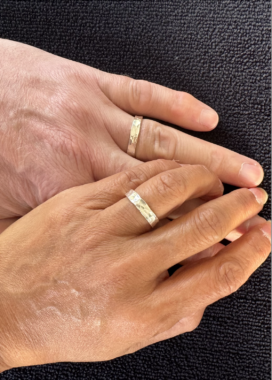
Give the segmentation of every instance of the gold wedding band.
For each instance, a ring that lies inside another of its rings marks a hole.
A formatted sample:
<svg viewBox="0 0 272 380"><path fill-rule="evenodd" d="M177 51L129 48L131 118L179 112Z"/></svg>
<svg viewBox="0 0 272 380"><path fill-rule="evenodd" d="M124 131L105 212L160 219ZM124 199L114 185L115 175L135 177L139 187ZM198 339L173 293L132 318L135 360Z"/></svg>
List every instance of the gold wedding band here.
<svg viewBox="0 0 272 380"><path fill-rule="evenodd" d="M129 144L128 145L127 152L130 156L135 157L136 155L136 147L138 139L140 132L141 125L143 117L141 116L135 116L134 120L133 120L130 132Z"/></svg>
<svg viewBox="0 0 272 380"><path fill-rule="evenodd" d="M134 204L150 225L153 227L159 222L159 220L155 213L151 210L147 203L142 199L138 193L133 190L130 190L126 195L126 196L132 204Z"/></svg>

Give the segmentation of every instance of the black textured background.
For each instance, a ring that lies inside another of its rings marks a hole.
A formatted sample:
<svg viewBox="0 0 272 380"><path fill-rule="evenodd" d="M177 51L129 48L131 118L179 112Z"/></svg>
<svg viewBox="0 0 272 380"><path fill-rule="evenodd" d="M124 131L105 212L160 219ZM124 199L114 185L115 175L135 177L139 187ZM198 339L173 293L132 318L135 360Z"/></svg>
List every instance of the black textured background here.
<svg viewBox="0 0 272 380"><path fill-rule="evenodd" d="M185 90L215 108L220 116L220 123L216 130L208 134L196 133L200 137L235 150L256 159L264 166L266 175L263 186L270 194L270 1L215 0L153 1L28 1L0 0L0 36L30 44L58 55L90 65L103 70L148 80L179 90ZM268 260L237 293L209 307L200 325L196 331L154 345L134 354L104 363L71 364L67 363L12 370L0 375L0 380L69 379L144 379L182 379L205 380L238 379L263 380L270 379L270 260ZM270 220L270 202L261 214Z"/></svg>

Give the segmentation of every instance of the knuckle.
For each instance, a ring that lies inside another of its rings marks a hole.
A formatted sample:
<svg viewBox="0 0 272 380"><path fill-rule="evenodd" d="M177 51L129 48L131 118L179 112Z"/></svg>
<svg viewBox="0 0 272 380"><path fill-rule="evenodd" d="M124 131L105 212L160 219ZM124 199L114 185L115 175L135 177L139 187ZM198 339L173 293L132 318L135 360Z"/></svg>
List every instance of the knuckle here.
<svg viewBox="0 0 272 380"><path fill-rule="evenodd" d="M211 145L209 150L208 161L209 165L208 165L210 170L215 173L220 173L222 170L225 162L225 158L223 154L220 152L220 148L218 147L214 147Z"/></svg>
<svg viewBox="0 0 272 380"><path fill-rule="evenodd" d="M164 172L168 170L172 169L176 167L174 162L163 159L159 159L154 161L143 164L129 170L127 170L121 173L120 174L117 179L117 185L124 189L133 188L137 187L151 178L158 172Z"/></svg>
<svg viewBox="0 0 272 380"><path fill-rule="evenodd" d="M174 161L167 160L163 158L159 158L159 159L152 161L152 163L148 163L152 165L152 169L152 173L154 173L153 169L154 168L160 173L160 172L164 172L168 170L175 169L179 167L177 163ZM153 167L153 164L155 166ZM150 167L151 169L151 166Z"/></svg>
<svg viewBox="0 0 272 380"><path fill-rule="evenodd" d="M64 79L69 81L74 75L76 70L75 69L75 65L74 65L67 61L61 61L63 62L59 62L55 67L54 65L51 71L51 77L58 80L64 80Z"/></svg>
<svg viewBox="0 0 272 380"><path fill-rule="evenodd" d="M94 119L94 115L91 115L90 110L88 109L86 101L82 97L75 88L71 88L70 91L62 96L62 100L59 103L59 112L65 116L69 115L71 119L67 119L70 126L72 122L82 126L80 127L85 130L91 123Z"/></svg>
<svg viewBox="0 0 272 380"><path fill-rule="evenodd" d="M271 245L268 239L265 237L261 239L256 238L256 236L251 236L248 241L247 243L249 247L249 250L255 252L257 258L261 257L264 261L266 259L271 250ZM258 258L256 261L258 260L259 262Z"/></svg>
<svg viewBox="0 0 272 380"><path fill-rule="evenodd" d="M197 230L198 235L202 240L204 244L214 244L215 241L220 241L224 235L224 221L221 215L217 211L215 208L210 207L203 210L198 208L195 210L194 217L194 224Z"/></svg>
<svg viewBox="0 0 272 380"><path fill-rule="evenodd" d="M62 207L58 206L56 207L50 208L50 209L47 214L46 223L50 228L54 227L53 228L61 226L64 222L65 215L63 212Z"/></svg>
<svg viewBox="0 0 272 380"><path fill-rule="evenodd" d="M187 108L185 105L189 103L192 97L191 95L185 92L179 91L174 91L169 99L170 109L170 113L175 116L181 118L185 117L186 116Z"/></svg>
<svg viewBox="0 0 272 380"><path fill-rule="evenodd" d="M156 186L157 192L163 196L167 195L168 196L172 194L173 196L177 197L181 195L182 194L186 193L186 185L184 181L182 179L172 172L165 172L161 174L160 173Z"/></svg>
<svg viewBox="0 0 272 380"><path fill-rule="evenodd" d="M219 293L225 295L232 294L240 288L244 282L243 280L245 275L243 267L239 261L232 258L231 260L225 261L220 264L217 268L217 285L219 289Z"/></svg>
<svg viewBox="0 0 272 380"><path fill-rule="evenodd" d="M150 120L149 132L152 137L152 144L154 151L155 156L158 157L167 159L172 160L175 158L177 146L177 140L173 134L173 130L160 124Z"/></svg>
<svg viewBox="0 0 272 380"><path fill-rule="evenodd" d="M52 198L47 202L49 206L47 210L47 221L49 226L53 226L60 225L64 224L73 218L74 212L74 206L71 200L71 194L73 194L73 189L68 189L58 194Z"/></svg>
<svg viewBox="0 0 272 380"><path fill-rule="evenodd" d="M90 78L91 78L93 85L97 84L98 78L98 71L92 68L87 67L81 66L79 67L77 63L73 62L64 62L66 63L59 64L55 72L55 76L62 80L66 80L66 83L70 83L73 85L88 85Z"/></svg>
<svg viewBox="0 0 272 380"><path fill-rule="evenodd" d="M131 188L135 188L148 179L148 176L144 168L138 167L137 168L125 171L126 172L121 173L120 177L118 177L119 183L123 189Z"/></svg>
<svg viewBox="0 0 272 380"><path fill-rule="evenodd" d="M139 107L147 107L150 105L152 98L152 85L150 82L143 80L130 80L129 89L129 100L132 107L132 108Z"/></svg>

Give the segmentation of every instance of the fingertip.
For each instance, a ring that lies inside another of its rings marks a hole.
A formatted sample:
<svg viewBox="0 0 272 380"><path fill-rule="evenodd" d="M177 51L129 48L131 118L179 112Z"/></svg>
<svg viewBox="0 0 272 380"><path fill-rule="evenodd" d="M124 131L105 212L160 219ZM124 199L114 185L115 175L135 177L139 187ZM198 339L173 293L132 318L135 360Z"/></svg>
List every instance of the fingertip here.
<svg viewBox="0 0 272 380"><path fill-rule="evenodd" d="M262 182L264 177L264 173L263 169L259 163L255 162L249 162L251 163L244 162L241 166L239 173L240 178L247 187L251 187L258 186Z"/></svg>
<svg viewBox="0 0 272 380"><path fill-rule="evenodd" d="M269 197L267 193L264 189L260 188L256 187L258 188L252 188L248 189L255 197L256 201L260 204L263 205L267 202L268 198Z"/></svg>
<svg viewBox="0 0 272 380"><path fill-rule="evenodd" d="M207 130L213 130L218 124L219 120L219 116L217 113L217 112L210 108L203 108L201 112L200 113L199 120L199 124Z"/></svg>

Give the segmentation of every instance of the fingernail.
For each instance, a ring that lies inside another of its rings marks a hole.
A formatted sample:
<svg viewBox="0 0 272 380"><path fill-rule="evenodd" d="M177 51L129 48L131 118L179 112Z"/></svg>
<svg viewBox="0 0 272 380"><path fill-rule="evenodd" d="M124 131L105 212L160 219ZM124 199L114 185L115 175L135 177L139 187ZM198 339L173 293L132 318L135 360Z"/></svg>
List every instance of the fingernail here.
<svg viewBox="0 0 272 380"><path fill-rule="evenodd" d="M258 203L263 205L267 202L268 198L268 194L267 193L264 189L258 188L253 188L248 190L254 194L254 195Z"/></svg>
<svg viewBox="0 0 272 380"><path fill-rule="evenodd" d="M265 224L261 229L261 232L262 230L264 236L268 238L271 243L271 220L270 223Z"/></svg>
<svg viewBox="0 0 272 380"><path fill-rule="evenodd" d="M218 123L219 119L219 117L217 113L214 110L205 108L201 111L199 119L199 123L205 127L211 129L215 128Z"/></svg>
<svg viewBox="0 0 272 380"><path fill-rule="evenodd" d="M224 193L224 186L221 180L219 180L219 191L223 193L222 194Z"/></svg>
<svg viewBox="0 0 272 380"><path fill-rule="evenodd" d="M263 176L263 171L261 167L257 164L255 165L253 164L243 163L239 172L239 175L242 180L246 183L252 185L258 185L262 182Z"/></svg>
<svg viewBox="0 0 272 380"><path fill-rule="evenodd" d="M174 159L172 160L174 161L181 166L183 166L183 165L180 160Z"/></svg>

